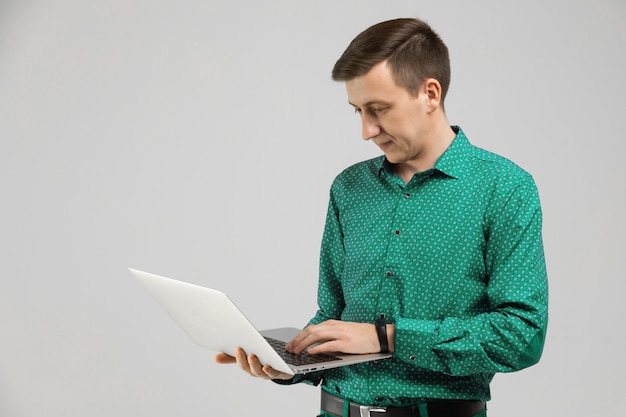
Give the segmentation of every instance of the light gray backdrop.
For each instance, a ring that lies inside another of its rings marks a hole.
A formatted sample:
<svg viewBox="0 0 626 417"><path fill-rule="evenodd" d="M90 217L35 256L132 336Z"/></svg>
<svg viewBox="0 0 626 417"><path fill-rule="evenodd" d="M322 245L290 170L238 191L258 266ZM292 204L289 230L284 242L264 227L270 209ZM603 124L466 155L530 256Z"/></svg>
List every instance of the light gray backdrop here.
<svg viewBox="0 0 626 417"><path fill-rule="evenodd" d="M390 18L416 16L428 19L450 47L454 76L447 105L450 122L461 125L473 143L511 158L534 175L542 198L545 219L544 236L551 288L551 320L544 357L538 366L513 374L495 376L490 416L623 415L624 334L625 180L623 127L626 62L626 6L622 0L568 1L327 1L112 0L105 2L70 0L0 0L0 415L4 417L129 416L315 416L319 390L308 386L282 387L242 376L236 368L215 366L212 353L193 344L125 270L131 266L228 291L260 328L304 324L314 314L318 252L330 183L339 170L378 153L373 145L360 140L360 123L347 104L343 86L330 81L330 69L349 41L368 25Z"/></svg>

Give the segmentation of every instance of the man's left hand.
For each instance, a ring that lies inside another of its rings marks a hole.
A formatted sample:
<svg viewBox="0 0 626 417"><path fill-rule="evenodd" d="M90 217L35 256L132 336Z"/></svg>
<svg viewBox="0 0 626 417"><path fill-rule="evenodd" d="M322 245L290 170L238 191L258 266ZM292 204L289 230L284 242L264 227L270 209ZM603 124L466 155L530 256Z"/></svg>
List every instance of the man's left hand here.
<svg viewBox="0 0 626 417"><path fill-rule="evenodd" d="M299 354L306 350L307 353L312 354L331 352L338 352L356 354L375 353L380 352L380 345L375 326L369 323L360 323L346 322L335 320L329 320L319 324L308 326L286 345L286 349L293 353ZM391 349L393 345L393 325L388 325L388 336ZM318 345L311 347L314 343Z"/></svg>

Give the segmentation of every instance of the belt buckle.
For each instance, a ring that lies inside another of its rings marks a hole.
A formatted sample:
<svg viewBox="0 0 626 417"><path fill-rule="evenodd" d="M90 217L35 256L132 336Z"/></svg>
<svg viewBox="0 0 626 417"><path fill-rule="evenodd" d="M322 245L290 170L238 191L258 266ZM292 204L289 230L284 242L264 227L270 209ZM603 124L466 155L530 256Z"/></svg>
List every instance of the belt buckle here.
<svg viewBox="0 0 626 417"><path fill-rule="evenodd" d="M359 405L360 409L360 417L371 417L371 412L375 412L384 413L386 412L386 408L382 407L373 407L361 405Z"/></svg>

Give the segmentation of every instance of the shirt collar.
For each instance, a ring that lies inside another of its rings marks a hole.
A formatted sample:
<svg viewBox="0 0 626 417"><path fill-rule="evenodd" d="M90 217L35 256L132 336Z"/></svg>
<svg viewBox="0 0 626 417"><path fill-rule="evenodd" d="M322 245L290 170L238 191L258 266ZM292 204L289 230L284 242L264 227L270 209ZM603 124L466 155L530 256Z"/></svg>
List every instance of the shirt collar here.
<svg viewBox="0 0 626 417"><path fill-rule="evenodd" d="M458 126L450 126L456 132L456 137L446 151L440 157L435 164L434 169L441 172L446 175L455 179L462 175L464 171L468 168L468 156L472 146L460 127ZM384 156L380 156L379 178L385 170L389 173L393 172L392 164Z"/></svg>
<svg viewBox="0 0 626 417"><path fill-rule="evenodd" d="M468 168L468 157L471 152L472 146L462 130L459 126L452 126L452 128L457 134L454 140L448 148L440 157L435 164L435 169L455 179L462 175Z"/></svg>

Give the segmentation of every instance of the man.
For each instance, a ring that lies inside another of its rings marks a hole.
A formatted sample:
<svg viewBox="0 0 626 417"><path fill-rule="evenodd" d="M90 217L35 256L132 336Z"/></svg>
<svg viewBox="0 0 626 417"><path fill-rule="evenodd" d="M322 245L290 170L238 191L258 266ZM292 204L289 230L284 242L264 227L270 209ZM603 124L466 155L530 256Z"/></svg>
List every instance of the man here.
<svg viewBox="0 0 626 417"><path fill-rule="evenodd" d="M537 363L542 353L547 323L547 282L541 234L542 217L537 191L532 177L510 161L471 145L461 129L448 123L443 106L451 75L447 47L425 22L415 19L398 19L374 25L356 37L333 68L333 79L345 82L349 103L361 117L363 139L374 142L385 155L347 168L333 182L321 251L318 297L319 310L308 326L286 346L288 351L366 353L388 350L395 354L391 359L328 370L295 379L260 363L254 354L238 351L235 358L218 353L216 362L236 364L253 376L289 383L304 382L322 385L322 416L359 415L361 406L367 406L371 415L469 417L486 415L485 402L490 399L489 384L496 372L513 372Z"/></svg>

